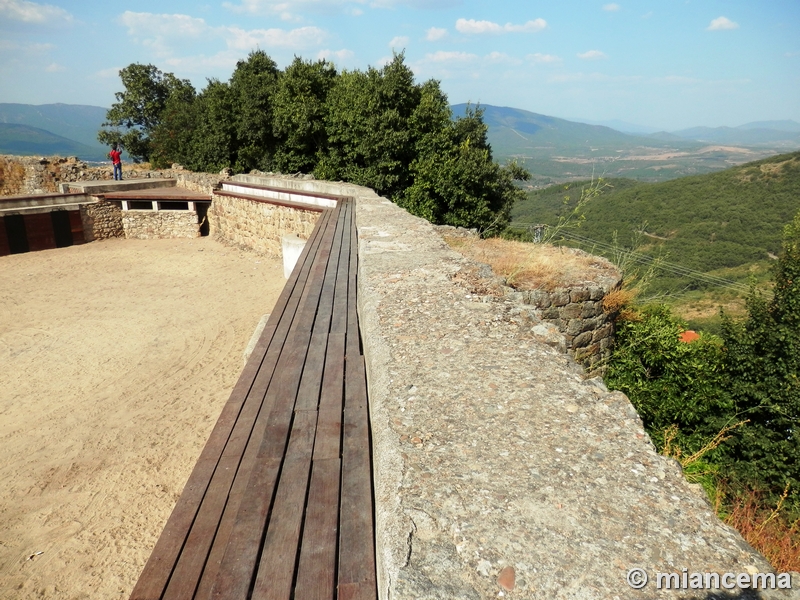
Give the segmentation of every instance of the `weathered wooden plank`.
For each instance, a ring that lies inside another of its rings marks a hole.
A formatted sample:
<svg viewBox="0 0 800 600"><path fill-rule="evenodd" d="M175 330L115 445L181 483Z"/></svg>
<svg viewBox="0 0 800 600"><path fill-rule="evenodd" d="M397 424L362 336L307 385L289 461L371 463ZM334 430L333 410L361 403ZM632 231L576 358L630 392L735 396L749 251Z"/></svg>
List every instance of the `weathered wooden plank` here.
<svg viewBox="0 0 800 600"><path fill-rule="evenodd" d="M56 248L56 242L51 217L49 213L37 213L33 214L24 214L25 227L30 251L36 251Z"/></svg>
<svg viewBox="0 0 800 600"><path fill-rule="evenodd" d="M314 284L311 278L315 263L325 252L325 231L313 252L309 252L303 266L297 270L296 283L275 331L279 333L277 337L273 334L272 341L265 355L260 369L223 451L220 464L227 468L215 470L188 536L164 595L164 600L176 600L192 597L199 584L216 540L219 526L225 512L238 510L238 506L228 507L231 491L237 476L249 478L249 470L242 475L242 467L252 465L252 461L247 462L243 460L247 444L253 435L261 435L254 424L258 422L258 415L269 413L271 406L266 397L266 393L278 363L285 350L284 334L288 340L300 306ZM272 464L268 462L265 467L269 470ZM234 497L232 502L237 503L238 498ZM291 311L296 304L298 309ZM212 568L219 563L212 563Z"/></svg>
<svg viewBox="0 0 800 600"><path fill-rule="evenodd" d="M294 320L287 341L276 368L276 376L267 391L265 402L270 402L272 407L267 422L267 430L260 444L254 440L258 450L248 484L244 491L237 515L233 525L212 591L212 597L237 598L246 594L255 571L262 536L265 529L274 494L276 482L271 473L262 473L261 465L269 465L282 458L288 434L288 429L295 403L304 362L307 352L322 285L322 274L327 263L330 247L323 243L317 255L315 274L309 277L309 292L305 294Z"/></svg>
<svg viewBox="0 0 800 600"><path fill-rule="evenodd" d="M324 278L310 345L303 376L298 393L296 410L307 410L316 408L318 404L321 386L320 374L324 366L327 339L333 307L333 301L342 237L347 234L344 221L344 216L340 214L340 218L334 236L331 248L329 260ZM307 377L306 370L312 375Z"/></svg>
<svg viewBox="0 0 800 600"><path fill-rule="evenodd" d="M345 335L341 333L331 333L328 337L328 351L326 355L325 370L322 378L323 382L319 406L318 429L314 452L314 460L337 458L341 457L341 428L344 387L344 357Z"/></svg>
<svg viewBox="0 0 800 600"><path fill-rule="evenodd" d="M68 211L72 240L73 245L85 244L85 236L82 221L79 210Z"/></svg>
<svg viewBox="0 0 800 600"><path fill-rule="evenodd" d="M347 338L346 355L353 356L361 355L361 345L359 323L357 309L357 284L358 262L358 236L355 209L355 205L353 211L352 224L350 231L351 239L349 259L348 282L347 317Z"/></svg>
<svg viewBox="0 0 800 600"><path fill-rule="evenodd" d="M355 599L377 598L377 587L375 569L374 526L369 429L366 398L367 394L363 357L348 357L346 371L340 514L340 529L339 548L348 550L340 553L338 569L338 584L341 596L345 591L356 593Z"/></svg>
<svg viewBox="0 0 800 600"><path fill-rule="evenodd" d="M340 256L335 285L333 312L331 320L331 332L345 332L347 324L347 302L348 298L347 293L350 249L351 245L351 235L345 235L342 241ZM345 216L345 225L349 234L352 227L352 202L344 202Z"/></svg>
<svg viewBox="0 0 800 600"><path fill-rule="evenodd" d="M297 558L307 490L309 481L316 423L316 411L300 411L295 413L292 431L273 506L251 598L255 600L288 600L291 596Z"/></svg>
<svg viewBox="0 0 800 600"><path fill-rule="evenodd" d="M162 533L131 595L131 600L156 600L162 597L185 543L187 537L218 464L220 458L241 415L242 408L249 393L254 386L269 347L273 347L278 351L282 348L300 296L298 281L302 284L310 269L312 261L322 239L322 233L331 215L329 211L320 218L298 262L303 266L293 272L277 301L270 318L255 348L217 422ZM284 326L278 332L279 323ZM268 379L262 385L266 386Z"/></svg>
<svg viewBox="0 0 800 600"><path fill-rule="evenodd" d="M6 230L5 219L4 217L0 217L0 256L10 255L11 250Z"/></svg>
<svg viewBox="0 0 800 600"><path fill-rule="evenodd" d="M341 462L339 458L319 460L315 458L313 462L311 481L308 495L307 508L296 579L294 598L305 600L332 600L335 596L335 587L340 479Z"/></svg>

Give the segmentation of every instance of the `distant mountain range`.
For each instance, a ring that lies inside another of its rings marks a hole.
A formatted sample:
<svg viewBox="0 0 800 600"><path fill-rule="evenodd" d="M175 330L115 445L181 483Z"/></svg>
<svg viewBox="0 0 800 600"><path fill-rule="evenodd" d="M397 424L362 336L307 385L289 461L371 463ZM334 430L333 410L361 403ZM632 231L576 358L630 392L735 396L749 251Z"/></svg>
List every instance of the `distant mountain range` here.
<svg viewBox="0 0 800 600"><path fill-rule="evenodd" d="M84 160L105 160L108 149L97 142L97 133L105 119L108 109L96 106L60 104L30 105L26 104L0 103L0 153L19 155L68 155L75 155Z"/></svg>
<svg viewBox="0 0 800 600"><path fill-rule="evenodd" d="M85 160L102 160L104 156L104 147L91 147L36 127L17 124L0 123L0 154L23 155L38 155L49 156L53 155L66 156L77 156Z"/></svg>
<svg viewBox="0 0 800 600"><path fill-rule="evenodd" d="M800 124L793 121L772 121L752 123L735 128L695 128L671 133L665 132L645 133L646 128L641 128L639 133L625 133L603 125L582 123L560 119L515 108L481 105L495 159L502 160L515 159L524 164L534 175L538 187L552 183L597 175L626 177L648 181L661 181L678 177L716 171L783 152L800 148ZM459 104L451 107L455 116L463 115L467 105ZM620 126L639 127L619 122Z"/></svg>

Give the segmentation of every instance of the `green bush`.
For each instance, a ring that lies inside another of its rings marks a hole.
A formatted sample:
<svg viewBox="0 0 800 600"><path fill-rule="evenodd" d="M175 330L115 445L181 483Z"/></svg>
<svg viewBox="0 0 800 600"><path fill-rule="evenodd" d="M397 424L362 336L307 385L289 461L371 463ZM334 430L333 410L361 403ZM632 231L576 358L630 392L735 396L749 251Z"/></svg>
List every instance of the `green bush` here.
<svg viewBox="0 0 800 600"><path fill-rule="evenodd" d="M774 293L769 301L753 289L747 301L748 317L741 323L724 316L723 333L727 349L726 362L730 390L737 413L751 421L729 447L725 455L727 467L737 480L746 485L767 491L773 499L780 495L786 484L791 486L793 504L798 505L800 486L800 338L800 212L790 224L785 226L781 253L774 270Z"/></svg>
<svg viewBox="0 0 800 600"><path fill-rule="evenodd" d="M605 378L608 387L625 392L636 408L659 451L663 451L665 431L674 426L679 427L675 442L686 454L696 452L732 420L733 404L725 388L724 350L720 339L710 335L701 334L700 338L688 343L680 340L680 335L686 328L685 323L673 316L665 305L652 305L637 311L628 311L625 318L618 320L616 344Z"/></svg>

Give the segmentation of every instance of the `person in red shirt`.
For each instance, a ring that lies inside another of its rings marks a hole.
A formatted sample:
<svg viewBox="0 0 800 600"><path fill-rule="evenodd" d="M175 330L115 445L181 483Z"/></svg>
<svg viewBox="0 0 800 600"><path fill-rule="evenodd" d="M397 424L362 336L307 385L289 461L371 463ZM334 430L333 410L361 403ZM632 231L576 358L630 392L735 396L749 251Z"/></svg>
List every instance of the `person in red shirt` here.
<svg viewBox="0 0 800 600"><path fill-rule="evenodd" d="M109 154L110 159L111 158L113 166L113 174L115 180L122 180L121 152L118 148L117 143L112 143L112 149Z"/></svg>

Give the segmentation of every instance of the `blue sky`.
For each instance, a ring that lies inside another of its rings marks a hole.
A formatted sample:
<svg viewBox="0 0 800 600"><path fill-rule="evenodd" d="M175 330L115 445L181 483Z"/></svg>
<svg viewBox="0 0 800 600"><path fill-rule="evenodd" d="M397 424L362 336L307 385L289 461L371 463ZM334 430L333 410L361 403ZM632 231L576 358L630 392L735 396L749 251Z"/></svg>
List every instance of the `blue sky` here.
<svg viewBox="0 0 800 600"><path fill-rule="evenodd" d="M419 79L438 78L451 103L470 102L514 107L548 115L577 120L620 120L667 130L696 126L735 126L757 120L790 119L800 122L800 0L725 0L511 1L475 2L468 0L233 0L206 2L140 0L135 2L0 0L0 102L111 105L120 86L118 69L135 62L155 64L159 69L191 80L199 91L210 77L227 81L236 63L257 47L267 52L283 68L297 55L307 59L328 58L345 70L382 65L395 51L405 50L407 63Z"/></svg>

